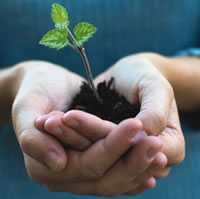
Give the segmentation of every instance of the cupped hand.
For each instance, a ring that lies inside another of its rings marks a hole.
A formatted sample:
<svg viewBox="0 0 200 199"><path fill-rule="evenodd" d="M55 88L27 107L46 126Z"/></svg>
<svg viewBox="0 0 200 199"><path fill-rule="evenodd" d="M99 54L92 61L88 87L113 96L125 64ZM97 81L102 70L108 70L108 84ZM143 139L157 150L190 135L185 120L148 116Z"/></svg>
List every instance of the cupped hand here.
<svg viewBox="0 0 200 199"><path fill-rule="evenodd" d="M167 160L164 154L160 152L162 148L162 141L154 136L147 136L140 140L138 135L139 135L143 127L141 122L137 119L129 119L122 122L118 125L105 125L104 121L89 114L77 111L70 111L66 117L77 119L74 128L78 130L83 129L87 129L90 131L85 135L88 136L94 133L93 139L94 138L99 140L95 142L86 150L82 151L68 150L67 153L68 159L68 163L66 168L60 172L55 173L51 170L46 169L45 167L34 160L29 158L28 163L29 172L34 180L47 186L51 191L70 192L78 194L82 194L104 196L109 196L129 194L139 194L147 188L151 188L155 186L155 179L152 178L152 170L145 174L142 172L152 164L157 164L157 169L161 169L166 165ZM91 119L87 122L89 123L80 120L86 117ZM98 128L102 133L102 137L99 136ZM93 121L91 126L89 122Z"/></svg>
<svg viewBox="0 0 200 199"><path fill-rule="evenodd" d="M52 112L49 114L41 116L36 122L36 126L40 129L44 130L50 134L56 137L65 146L69 145L68 148L76 149L78 144L82 151L86 150L92 146L92 143L98 142L99 140L103 139L115 130L118 126L111 122L103 120L91 114L76 110L72 110L65 113L57 111ZM116 173L112 171L108 179L105 175L105 179L102 186L107 186L107 190L104 194L114 195L118 193L124 194L122 187L122 182L127 185L127 188L131 186L131 190L125 194L137 194L149 188L154 188L156 184L156 181L152 174L161 170L166 166L167 162L167 158L163 153L159 152L149 166L148 172L142 172L140 167L144 168L143 162L143 158L146 152L146 144L154 146L155 140L155 136L147 137L148 136L141 132L134 137L131 147L134 147L134 150L130 153L123 154L123 156L129 157L126 159L132 159L132 168L136 167L135 171L129 177L135 177L130 184L126 174L127 172L123 166L118 170L119 174L116 178ZM60 186L56 185L57 189L63 191L67 191L62 187L66 184ZM113 164L113 167L120 164L121 160L121 156L119 156L119 162ZM91 141L85 141L79 137L82 136ZM90 170L97 168L97 172L99 169L95 166ZM117 190L113 188L117 186ZM117 179L116 182L112 179ZM95 157L99 159L99 156ZM89 158L88 161L92 161ZM105 173L106 169L102 174ZM123 130L126 131L126 128ZM126 132L123 133L126 135Z"/></svg>
<svg viewBox="0 0 200 199"><path fill-rule="evenodd" d="M137 103L141 104L141 108L140 111L136 117L142 122L144 128L142 129L149 135L156 135L161 139L163 143L163 147L162 152L167 156L168 162L168 166L161 170L157 169L154 170L154 176L157 178L165 176L169 173L169 166L171 165L178 164L183 161L185 154L185 144L184 139L179 120L176 103L173 91L173 89L167 80L164 73L164 65L167 64L167 60L163 59L164 64L162 65L160 61L154 63L158 55L152 54L140 54L126 57L117 62L115 65L96 78L96 83L106 80L107 81L112 77L114 77L115 83L115 88L118 92L126 97L128 101L134 104ZM148 174L149 167L146 171ZM153 59L149 59L152 57L153 55Z"/></svg>
<svg viewBox="0 0 200 199"><path fill-rule="evenodd" d="M67 157L64 148L55 138L36 129L34 125L34 122L37 117L53 110L63 110L67 108L71 102L73 97L79 92L81 83L83 79L77 75L56 65L50 63L39 61L31 61L18 64L16 67L18 71L18 81L16 82L18 85L17 92L12 109L12 115L13 125L19 142L23 152L32 158L48 167L50 169L57 171L61 170L66 167Z"/></svg>

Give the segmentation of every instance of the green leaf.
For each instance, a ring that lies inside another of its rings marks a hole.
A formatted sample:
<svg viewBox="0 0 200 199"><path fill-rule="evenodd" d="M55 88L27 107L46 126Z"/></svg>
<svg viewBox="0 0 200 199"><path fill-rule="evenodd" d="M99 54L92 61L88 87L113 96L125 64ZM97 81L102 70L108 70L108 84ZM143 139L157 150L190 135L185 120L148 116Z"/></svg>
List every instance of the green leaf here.
<svg viewBox="0 0 200 199"><path fill-rule="evenodd" d="M66 29L68 27L69 23L69 16L67 11L62 5L55 3L52 6L51 17L54 23L56 28L61 29Z"/></svg>
<svg viewBox="0 0 200 199"><path fill-rule="evenodd" d="M82 23L78 23L75 27L74 30L74 34L77 41L80 47L81 45L82 47L83 43L84 43L90 39L96 32L97 31L96 27L91 24L84 22L80 22Z"/></svg>
<svg viewBox="0 0 200 199"><path fill-rule="evenodd" d="M67 32L63 30L62 30L55 29L51 30L44 35L39 43L41 45L43 45L47 47L52 48L59 50L67 46L69 43L67 36Z"/></svg>

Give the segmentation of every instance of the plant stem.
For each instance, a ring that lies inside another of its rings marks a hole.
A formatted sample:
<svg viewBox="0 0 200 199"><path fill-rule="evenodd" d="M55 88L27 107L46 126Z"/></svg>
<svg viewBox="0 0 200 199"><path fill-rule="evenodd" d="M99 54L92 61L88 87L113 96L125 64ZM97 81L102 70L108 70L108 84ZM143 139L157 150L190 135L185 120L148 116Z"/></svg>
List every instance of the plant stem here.
<svg viewBox="0 0 200 199"><path fill-rule="evenodd" d="M101 102L101 99L96 89L93 81L93 77L89 61L84 48L82 47L78 47L80 55L82 59L82 61L84 65L86 72L89 85L93 91L94 93L94 94L99 102Z"/></svg>
<svg viewBox="0 0 200 199"><path fill-rule="evenodd" d="M73 43L74 44L73 49L75 49L80 55L85 68L86 73L87 77L88 83L94 94L97 99L100 103L102 102L100 97L95 87L93 79L93 75L92 73L90 64L88 58L86 54L85 48L84 48L80 46L79 45L73 35L69 29L67 29L69 36L70 39Z"/></svg>

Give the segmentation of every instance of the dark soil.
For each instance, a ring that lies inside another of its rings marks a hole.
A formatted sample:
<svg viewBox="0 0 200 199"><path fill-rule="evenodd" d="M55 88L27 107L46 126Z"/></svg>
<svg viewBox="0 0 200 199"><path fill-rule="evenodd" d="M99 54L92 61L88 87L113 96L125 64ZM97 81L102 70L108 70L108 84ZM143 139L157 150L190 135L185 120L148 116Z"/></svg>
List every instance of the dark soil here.
<svg viewBox="0 0 200 199"><path fill-rule="evenodd" d="M96 98L94 94L89 86L86 82L83 82L80 93L75 96L69 109L69 110L73 109L80 110L93 114L105 120L108 120L118 124L119 123L123 120L129 118L135 117L139 111L140 110L140 106L139 104L135 105L130 104L125 98L125 97L120 95L116 92L114 83L114 79L113 78L108 82L101 82L97 87L97 91L102 101L102 103L99 102ZM188 112L179 112L181 121L182 122L192 128L196 129L200 129L200 124L199 120L200 110L195 110L197 111L186 113Z"/></svg>
<svg viewBox="0 0 200 199"><path fill-rule="evenodd" d="M113 78L108 82L103 82L99 83L97 87L97 91L101 99L101 102L98 101L95 96L93 92L89 86L86 82L83 82L80 93L76 95L69 109L69 110L73 109L80 110L93 114L105 120L111 121L117 124L121 122L123 120L129 118L135 117L139 111L140 109L139 103L138 105L133 105L128 102L125 97L118 94L115 89L114 83L114 79Z"/></svg>

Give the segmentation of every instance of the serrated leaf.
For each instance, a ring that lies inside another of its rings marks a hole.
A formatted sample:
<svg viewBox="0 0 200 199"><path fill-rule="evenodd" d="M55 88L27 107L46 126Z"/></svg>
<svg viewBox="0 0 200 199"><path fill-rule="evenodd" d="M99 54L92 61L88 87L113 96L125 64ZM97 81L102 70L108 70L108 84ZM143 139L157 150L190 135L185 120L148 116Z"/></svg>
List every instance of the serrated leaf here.
<svg viewBox="0 0 200 199"><path fill-rule="evenodd" d="M75 27L74 30L74 34L77 41L79 45L80 46L87 41L95 34L97 30L95 26L91 24L84 22L80 22L82 23L78 23Z"/></svg>
<svg viewBox="0 0 200 199"><path fill-rule="evenodd" d="M55 3L52 6L51 17L54 23L56 28L61 29L66 29L68 27L69 23L69 16L67 10L62 5Z"/></svg>
<svg viewBox="0 0 200 199"><path fill-rule="evenodd" d="M44 35L39 43L41 45L43 45L47 47L52 48L59 50L67 46L69 42L67 36L67 32L63 30L62 30L55 29L51 30Z"/></svg>

